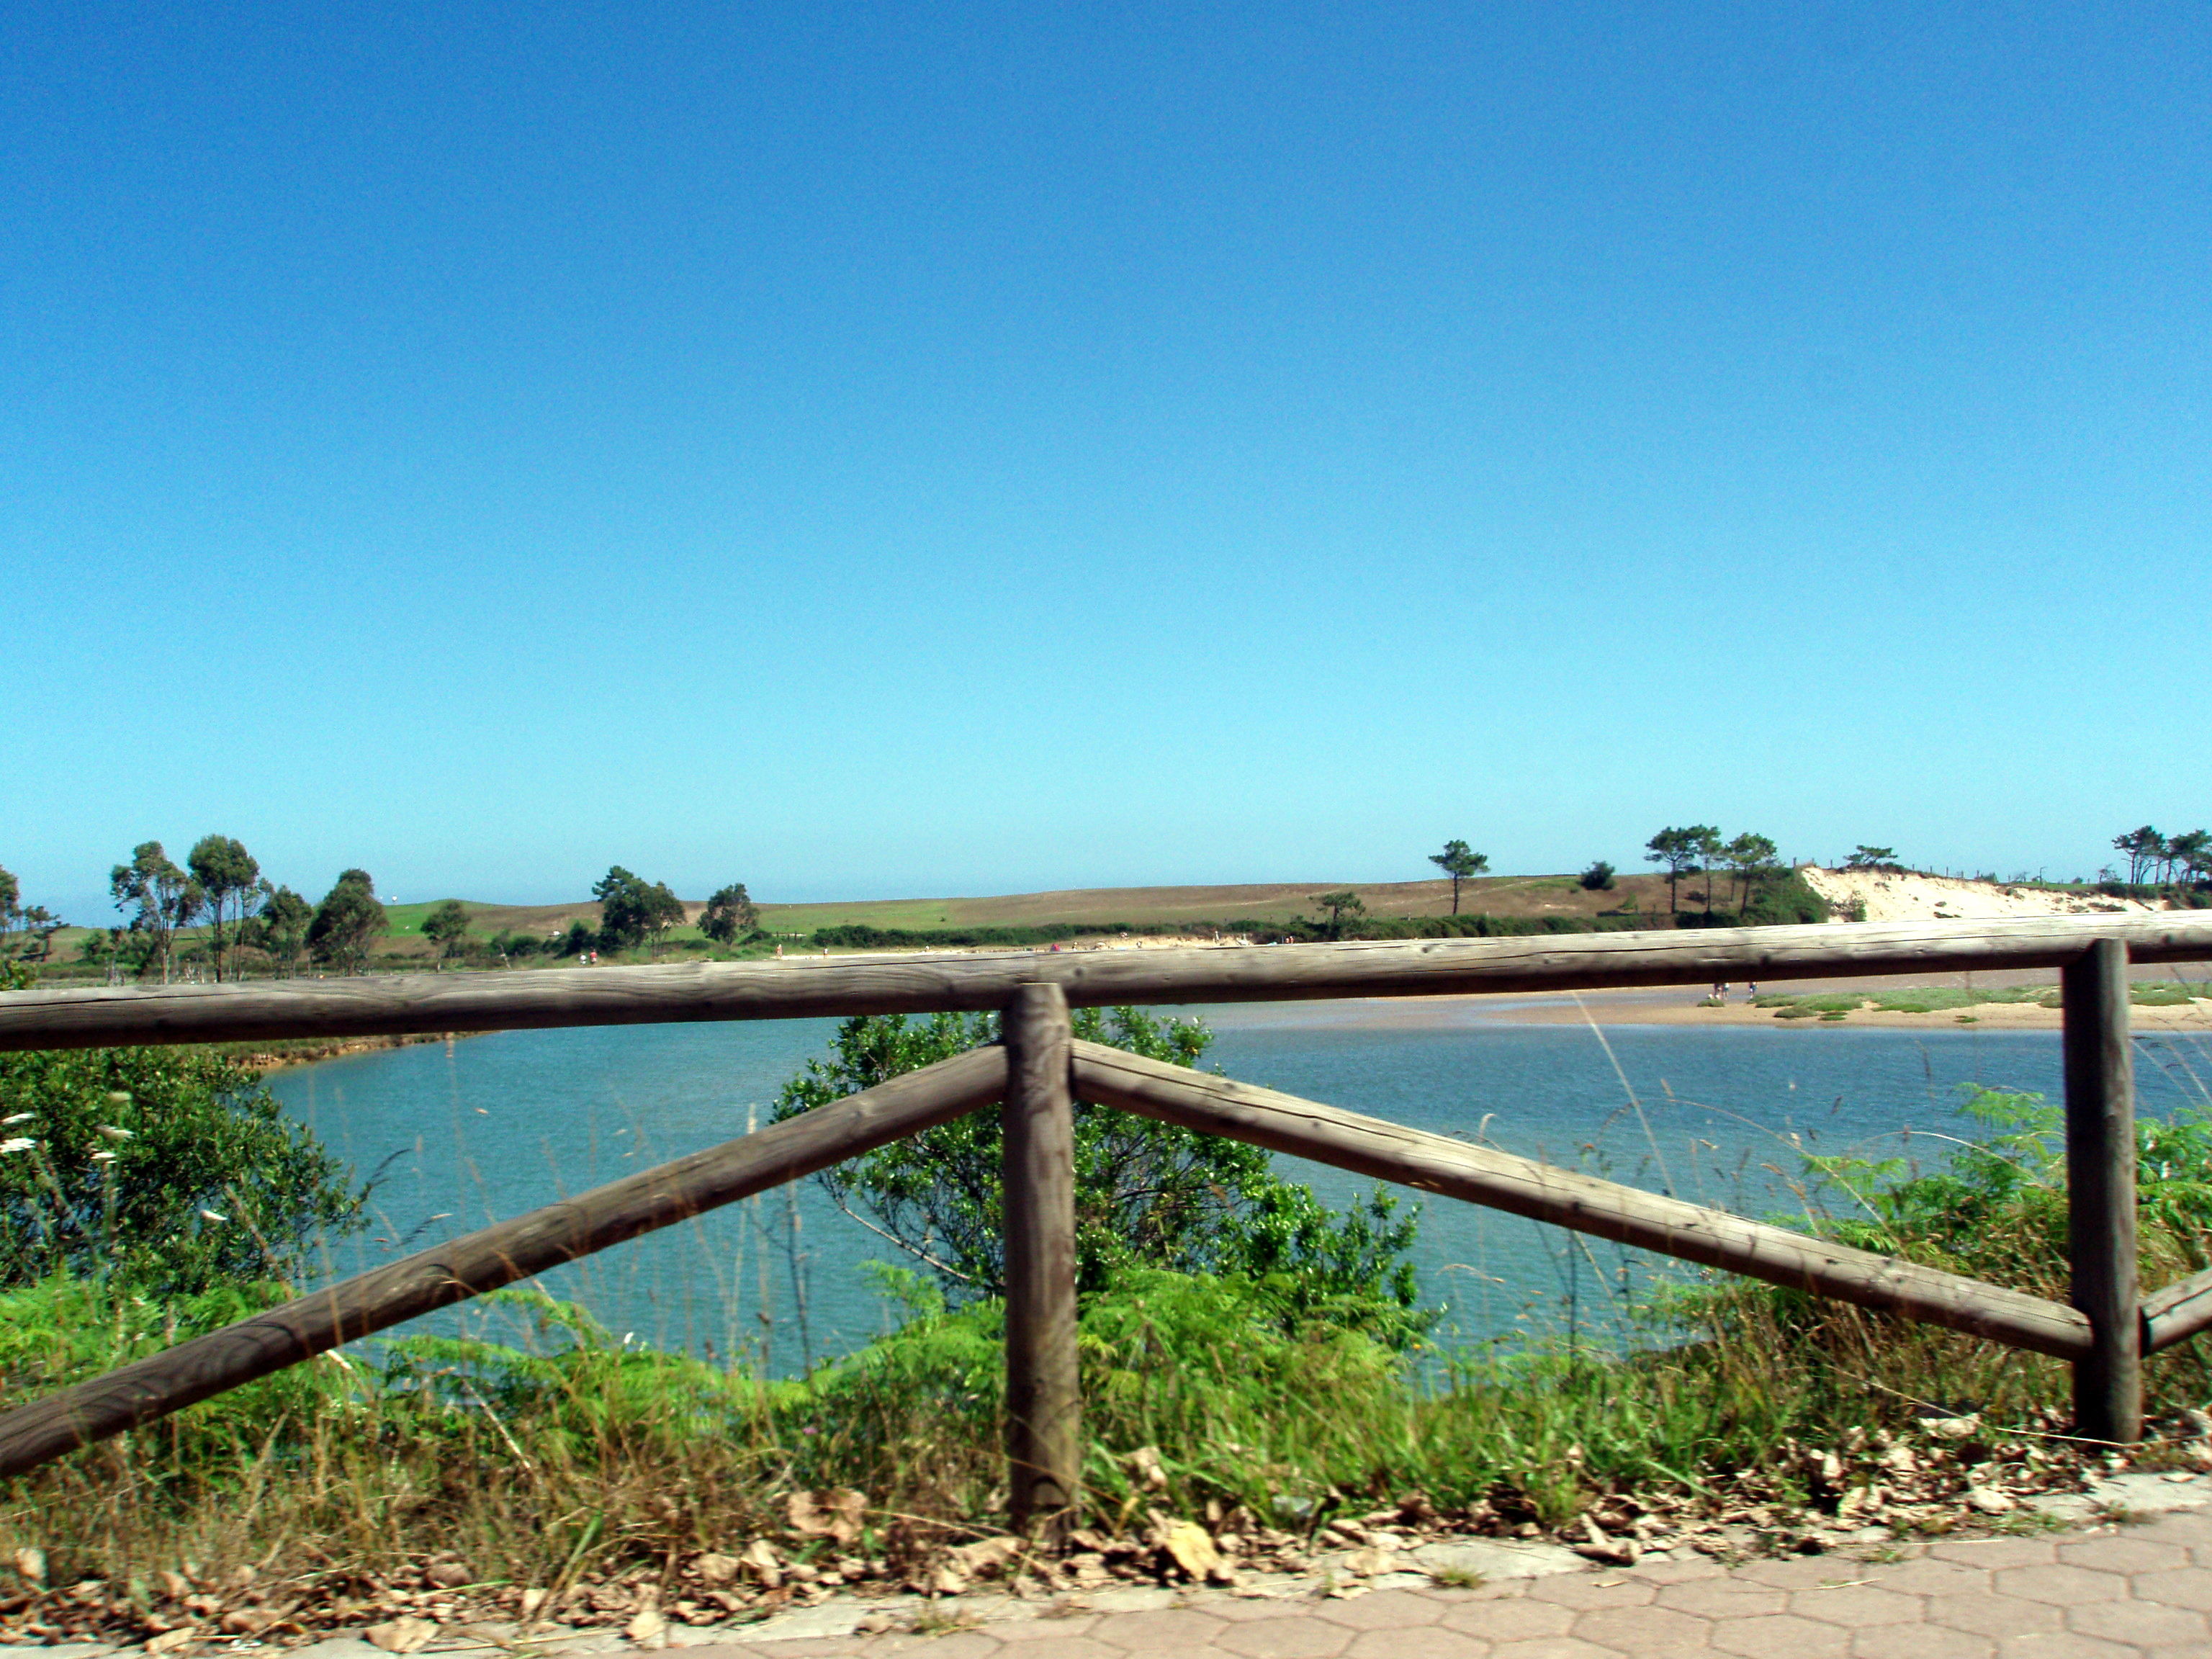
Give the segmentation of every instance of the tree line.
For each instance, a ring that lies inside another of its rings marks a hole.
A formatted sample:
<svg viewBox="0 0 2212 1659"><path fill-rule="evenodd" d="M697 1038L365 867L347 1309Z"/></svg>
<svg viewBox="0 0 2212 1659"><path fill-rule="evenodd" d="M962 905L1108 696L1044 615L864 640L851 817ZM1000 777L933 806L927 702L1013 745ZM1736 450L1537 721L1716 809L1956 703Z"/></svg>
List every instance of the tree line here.
<svg viewBox="0 0 2212 1659"><path fill-rule="evenodd" d="M2169 885L2184 881L2192 884L2212 882L2212 832L2203 828L2167 836L2148 824L2115 836L2112 846L2129 858L2129 884Z"/></svg>
<svg viewBox="0 0 2212 1659"><path fill-rule="evenodd" d="M295 974L304 960L342 972L361 972L374 943L386 931L386 916L369 872L358 868L344 870L319 904L311 905L297 891L264 878L257 859L235 837L209 834L195 843L179 866L158 840L143 842L111 871L109 889L116 908L128 915L125 925L92 931L79 949L87 960L105 963L112 979L126 971L167 983L173 976L183 930L204 924L206 957L216 981L241 976L247 953L261 957L279 977Z"/></svg>

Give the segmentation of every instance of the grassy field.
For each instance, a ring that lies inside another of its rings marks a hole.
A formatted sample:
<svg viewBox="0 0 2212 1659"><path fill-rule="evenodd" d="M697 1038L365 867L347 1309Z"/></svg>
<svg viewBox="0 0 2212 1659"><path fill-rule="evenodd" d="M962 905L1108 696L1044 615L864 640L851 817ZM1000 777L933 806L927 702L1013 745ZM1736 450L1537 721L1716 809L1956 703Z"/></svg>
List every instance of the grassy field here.
<svg viewBox="0 0 2212 1659"><path fill-rule="evenodd" d="M1446 915L1451 908L1451 884L1445 880L1363 884L1319 880L1307 883L1087 889L983 896L849 901L758 906L762 927L775 934L809 935L818 928L850 925L906 930L1123 923L1138 929L1248 921L1279 925L1299 917L1316 918L1314 896L1349 885L1362 897L1369 916L1389 918ZM1664 877L1623 874L1613 890L1586 891L1571 874L1485 877L1462 884L1460 910L1504 917L1588 916L1629 908L1663 914L1668 896ZM585 900L529 907L462 900L477 936L518 933L545 937L564 933L578 920L597 927L600 908L595 901ZM387 905L388 933L379 957L432 954L421 925L441 900ZM56 936L53 955L57 963L74 963L88 929L72 927ZM1686 880L1680 894L1683 908L1693 908L1699 883ZM670 935L673 945L701 939L695 926L687 925ZM1726 878L1717 878L1715 902L1725 908L1729 902ZM694 922L705 905L696 899L685 902ZM204 934L193 928L179 942L188 946Z"/></svg>

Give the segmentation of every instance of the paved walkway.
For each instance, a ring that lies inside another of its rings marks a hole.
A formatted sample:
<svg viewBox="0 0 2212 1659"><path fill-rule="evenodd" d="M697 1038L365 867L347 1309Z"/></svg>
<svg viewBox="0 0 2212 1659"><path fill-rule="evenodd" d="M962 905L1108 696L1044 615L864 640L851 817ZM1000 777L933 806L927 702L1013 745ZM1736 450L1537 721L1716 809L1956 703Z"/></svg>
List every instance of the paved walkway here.
<svg viewBox="0 0 2212 1659"><path fill-rule="evenodd" d="M1389 1589L1347 1598L1297 1601L1207 1597L1173 1608L1008 1620L963 1630L686 1645L683 1659L787 1659L902 1654L925 1659L2212 1659L2212 1513L2179 1511L2124 1528L2040 1537L1938 1541L1894 1562L1873 1564L1835 1555L1760 1561L1727 1570L1704 1559L1516 1580L1472 1589Z"/></svg>

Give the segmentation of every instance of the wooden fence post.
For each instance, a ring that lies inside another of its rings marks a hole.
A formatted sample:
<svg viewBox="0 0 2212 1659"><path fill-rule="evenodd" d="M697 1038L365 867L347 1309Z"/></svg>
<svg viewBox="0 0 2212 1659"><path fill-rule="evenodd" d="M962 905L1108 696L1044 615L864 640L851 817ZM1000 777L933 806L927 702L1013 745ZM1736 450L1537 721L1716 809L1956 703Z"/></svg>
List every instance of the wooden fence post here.
<svg viewBox="0 0 2212 1659"><path fill-rule="evenodd" d="M2136 1152L2127 947L2120 939L2095 941L2083 957L2063 969L2063 1051L2068 1170L2071 1301L2091 1322L2094 1341L2090 1352L2073 1363L2076 1433L2091 1439L2124 1444L2139 1440L2142 1432L2142 1339L2137 1273Z"/></svg>
<svg viewBox="0 0 2212 1659"><path fill-rule="evenodd" d="M1006 1439L1010 1510L1017 1531L1041 1524L1056 1536L1071 1528L1079 1484L1082 1450L1076 1311L1071 1027L1065 994L1056 983L1020 985L1003 1015L1009 1078L1003 1105L1003 1207L1006 1285Z"/></svg>

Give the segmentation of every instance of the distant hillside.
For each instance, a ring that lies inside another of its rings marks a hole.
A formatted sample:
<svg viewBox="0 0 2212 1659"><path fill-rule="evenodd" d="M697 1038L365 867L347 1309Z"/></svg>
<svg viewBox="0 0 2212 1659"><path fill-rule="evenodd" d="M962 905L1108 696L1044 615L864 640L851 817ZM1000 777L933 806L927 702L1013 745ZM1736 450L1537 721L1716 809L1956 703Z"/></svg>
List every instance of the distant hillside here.
<svg viewBox="0 0 2212 1659"><path fill-rule="evenodd" d="M987 896L759 905L761 926L769 933L806 935L824 927L858 927L904 930L1121 924L1139 929L1249 921L1279 924L1316 915L1313 897L1348 885L1361 896L1370 916L1391 918L1446 915L1451 908L1450 883L1445 880L1363 884L1322 880L1311 883L1091 889ZM1585 891L1572 875L1487 877L1462 883L1459 908L1505 917L1589 916L1630 907L1664 911L1667 889L1663 877L1622 876L1613 890ZM599 906L590 900L545 906L507 906L464 901L476 932L556 934L580 921L597 926ZM419 939L421 924L437 902L389 906L394 943ZM686 903L693 922L703 908L703 900ZM1686 905L1694 884L1685 882L1683 901Z"/></svg>

